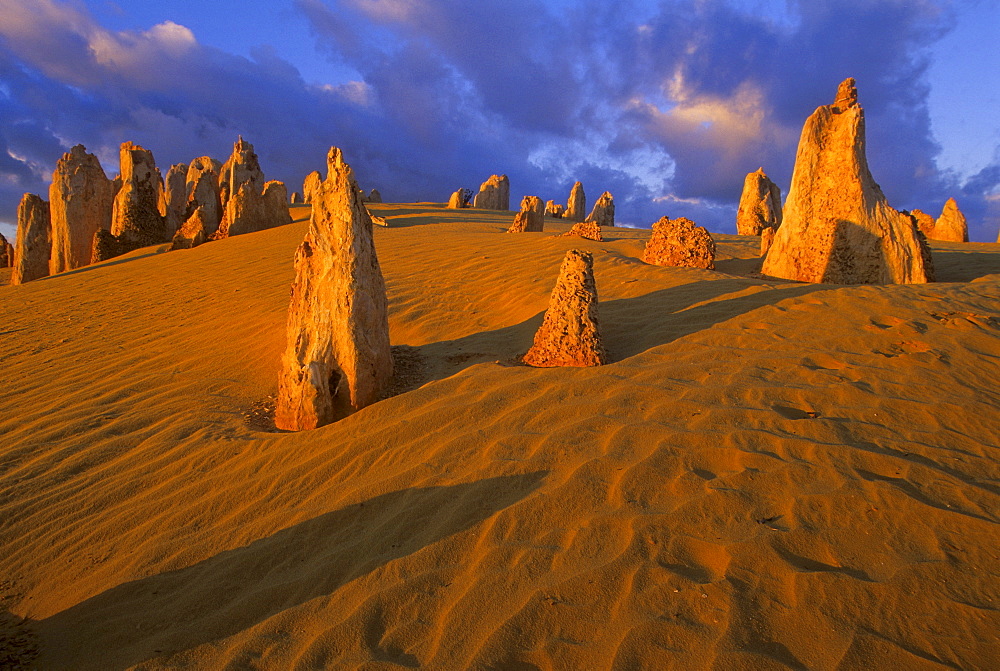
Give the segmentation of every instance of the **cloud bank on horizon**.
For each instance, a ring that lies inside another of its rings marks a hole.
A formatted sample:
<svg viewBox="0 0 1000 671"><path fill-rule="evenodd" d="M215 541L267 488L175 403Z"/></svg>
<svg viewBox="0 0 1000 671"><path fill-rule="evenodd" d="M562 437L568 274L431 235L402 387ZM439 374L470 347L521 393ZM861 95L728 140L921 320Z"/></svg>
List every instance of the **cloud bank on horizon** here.
<svg viewBox="0 0 1000 671"><path fill-rule="evenodd" d="M761 167L786 191L802 122L817 106L832 102L839 81L854 75L867 116L869 163L891 204L900 209L919 208L936 215L947 198L954 195L969 219L972 240L995 241L1000 220L1000 142L991 164L967 176L940 167L928 106L929 46L954 26L955 6L943 0L787 0L776 12L770 0L628 0L611 4L597 0L484 0L473 7L458 0L293 0L290 9L302 15L332 70L353 74L331 82L309 82L277 44L252 48L246 57L206 44L179 17L135 31L106 28L83 3L52 0L0 0L0 222L13 223L22 192L46 193L57 158L73 144L84 143L113 175L120 143L128 139L152 150L161 168L207 154L224 160L239 133L255 145L266 174L298 190L306 173L322 168L328 146L341 146L365 188L378 187L387 201L444 200L458 187L475 188L492 173L506 172L511 180L513 202L526 193L564 201L574 180L583 180L590 203L605 189L614 193L620 222L646 227L661 216L687 216L717 232L734 233L735 209L746 173Z"/></svg>

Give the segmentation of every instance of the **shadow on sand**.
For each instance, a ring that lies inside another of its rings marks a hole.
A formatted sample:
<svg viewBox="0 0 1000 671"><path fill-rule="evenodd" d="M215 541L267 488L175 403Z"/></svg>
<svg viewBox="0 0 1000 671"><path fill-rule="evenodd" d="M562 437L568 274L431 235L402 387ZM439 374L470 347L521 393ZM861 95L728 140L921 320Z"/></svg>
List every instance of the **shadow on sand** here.
<svg viewBox="0 0 1000 671"><path fill-rule="evenodd" d="M187 568L120 585L35 624L46 668L87 668L103 657L100 669L124 669L155 656L186 650L237 634L285 610L334 592L340 587L397 559L417 552L445 538L471 528L531 494L548 473L543 471L520 475L504 476L450 486L411 488L386 494L310 519L243 547L221 553ZM375 640L375 653L404 666L413 666L417 660L401 651L380 650ZM106 662L108 650L113 662Z"/></svg>

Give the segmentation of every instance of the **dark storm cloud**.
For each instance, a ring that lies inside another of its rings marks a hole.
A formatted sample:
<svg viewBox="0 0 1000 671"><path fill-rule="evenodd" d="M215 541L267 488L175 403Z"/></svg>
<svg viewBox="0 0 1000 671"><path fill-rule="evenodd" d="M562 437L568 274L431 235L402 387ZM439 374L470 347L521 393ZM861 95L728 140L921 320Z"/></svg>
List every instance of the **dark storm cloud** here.
<svg viewBox="0 0 1000 671"><path fill-rule="evenodd" d="M873 172L894 206L934 211L961 187L953 176L937 171L926 98L926 48L952 24L939 2L891 0L790 1L786 16L751 13L723 0L679 0L663 3L532 0L491 0L474 4L452 0L295 0L328 57L358 74L356 82L309 83L272 48L260 47L248 59L204 46L184 27L168 22L139 33L107 32L76 5L41 0L28 6L1 0L5 21L0 32L0 219L11 220L22 190L42 190L58 155L77 141L86 144L113 171L119 142L130 139L151 149L162 167L207 153L224 159L238 132L255 144L268 176L284 180L295 190L307 172L322 168L327 147L341 145L366 188L377 186L389 200L443 200L458 186L475 187L492 172L506 172L512 180L512 201L530 193L562 201L574 179L583 179L591 204L604 189L615 193L619 220L645 226L663 215L691 217L717 231L732 232L734 208L745 174L762 166L787 190L801 125L815 107L831 102L838 82L856 76L868 120L869 157ZM964 185L961 206L985 217L986 171Z"/></svg>

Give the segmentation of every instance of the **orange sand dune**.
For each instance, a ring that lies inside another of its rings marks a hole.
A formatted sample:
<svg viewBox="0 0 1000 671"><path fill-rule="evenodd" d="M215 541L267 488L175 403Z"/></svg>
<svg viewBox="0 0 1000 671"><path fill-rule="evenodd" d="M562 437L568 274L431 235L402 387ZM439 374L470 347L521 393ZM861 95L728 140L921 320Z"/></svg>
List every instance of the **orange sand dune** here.
<svg viewBox="0 0 1000 671"><path fill-rule="evenodd" d="M266 408L275 394L295 248L305 233L307 208L292 207L297 224L168 253L158 247L20 286L0 286L0 664L46 669L394 669L989 669L1000 659L1000 449L1000 244L934 244L940 284L878 287L807 285L755 279L757 238L718 235L718 272L649 266L638 260L648 231L608 228L606 243L556 236L569 225L546 223L552 232L505 235L512 214L417 205L373 205L392 227L374 232L389 291L391 336L397 359L396 395L332 426L297 434L266 431ZM615 363L595 369L533 369L517 364L538 325L566 249L593 251L605 342Z"/></svg>

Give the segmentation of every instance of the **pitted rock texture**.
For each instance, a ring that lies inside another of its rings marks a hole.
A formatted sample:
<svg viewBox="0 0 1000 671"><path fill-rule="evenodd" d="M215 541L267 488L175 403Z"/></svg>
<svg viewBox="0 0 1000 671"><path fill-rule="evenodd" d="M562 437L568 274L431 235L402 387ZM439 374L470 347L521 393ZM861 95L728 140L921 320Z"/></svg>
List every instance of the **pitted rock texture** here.
<svg viewBox="0 0 1000 671"><path fill-rule="evenodd" d="M704 228L685 218L671 219L664 217L653 224L651 236L643 252L642 259L646 263L662 266L699 268L709 270L714 269L715 243L709 232Z"/></svg>
<svg viewBox="0 0 1000 671"><path fill-rule="evenodd" d="M737 235L761 235L762 231L768 228L779 228L782 218L782 212L780 188L770 180L760 167L756 172L750 173L746 176L737 214Z"/></svg>
<svg viewBox="0 0 1000 671"><path fill-rule="evenodd" d="M593 257L591 253L578 250L569 250L561 265L560 272L541 326L535 334L532 346L523 358L524 363L538 367L585 367L606 364L608 359L599 331L598 298L593 269Z"/></svg>
<svg viewBox="0 0 1000 671"><path fill-rule="evenodd" d="M528 232L542 232L544 225L544 206L540 198L536 196L526 196L522 199L521 208L507 232L509 233Z"/></svg>
<svg viewBox="0 0 1000 671"><path fill-rule="evenodd" d="M481 209L509 211L509 181L506 175L492 175L487 181L482 184L479 191L475 197L473 207Z"/></svg>
<svg viewBox="0 0 1000 671"><path fill-rule="evenodd" d="M587 222L578 222L574 224L570 230L563 234L563 236L574 236L597 241L603 241L601 226L595 222L585 221Z"/></svg>
<svg viewBox="0 0 1000 671"><path fill-rule="evenodd" d="M613 227L615 220L615 208L612 194L609 192L604 192L595 204L591 212L584 221L593 222L603 227Z"/></svg>
<svg viewBox="0 0 1000 671"><path fill-rule="evenodd" d="M124 142L120 149L120 164L122 187L115 197L112 216L111 233L119 239L123 250L127 251L168 241L165 218L160 214L159 205L162 189L162 181L151 152L130 142Z"/></svg>
<svg viewBox="0 0 1000 671"><path fill-rule="evenodd" d="M49 273L53 274L88 265L92 262L92 241L97 229L110 229L116 186L106 176L97 157L88 153L83 145L76 145L59 160L54 171L49 191L49 203L51 222L51 256L49 262Z"/></svg>
<svg viewBox="0 0 1000 671"><path fill-rule="evenodd" d="M553 200L547 200L545 206L545 215L554 218L562 218L564 213L564 207Z"/></svg>
<svg viewBox="0 0 1000 671"><path fill-rule="evenodd" d="M571 189L564 214L564 218L576 222L583 221L585 217L586 207L586 196L581 181L576 181Z"/></svg>
<svg viewBox="0 0 1000 671"><path fill-rule="evenodd" d="M929 253L911 216L891 208L870 172L865 153L865 129L863 108L858 104L854 79L848 79L840 85L834 105L820 106L806 121L800 138L791 185L783 212L783 221L762 266L762 275L799 281L849 284L923 283L933 279Z"/></svg>
<svg viewBox="0 0 1000 671"><path fill-rule="evenodd" d="M20 284L49 275L51 248L51 225L49 204L36 194L25 193L18 207L18 228L12 263L11 284Z"/></svg>
<svg viewBox="0 0 1000 671"><path fill-rule="evenodd" d="M275 423L278 428L289 430L312 429L340 419L378 400L390 382L393 368L389 342L386 289L374 245L372 223L368 212L358 196L353 170L342 160L340 152L331 151L330 173L316 193L308 233L295 253L295 275L287 325L287 347L282 358Z"/></svg>

